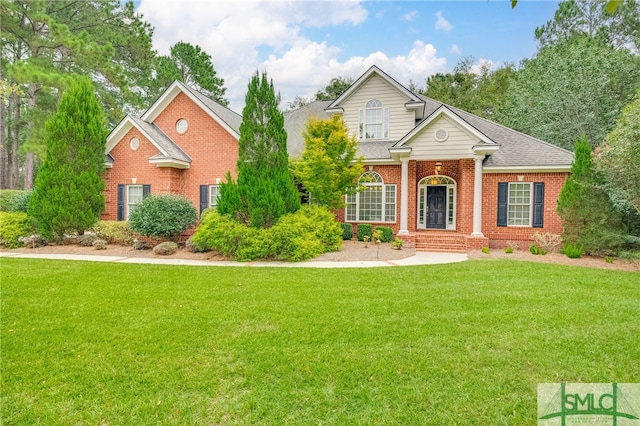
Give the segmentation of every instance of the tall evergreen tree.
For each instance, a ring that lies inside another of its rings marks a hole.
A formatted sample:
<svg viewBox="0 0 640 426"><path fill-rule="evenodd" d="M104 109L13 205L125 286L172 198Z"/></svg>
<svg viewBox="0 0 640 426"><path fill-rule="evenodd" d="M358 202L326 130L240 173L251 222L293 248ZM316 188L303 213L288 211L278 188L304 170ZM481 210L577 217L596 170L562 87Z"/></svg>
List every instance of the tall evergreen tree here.
<svg viewBox="0 0 640 426"><path fill-rule="evenodd" d="M558 199L557 210L563 221L563 229L562 238L564 243L581 245L587 253L596 254L615 254L624 242L625 230L619 215L615 212L607 194L603 188L604 179L596 170L592 160L592 149L586 139L582 138L575 145L575 158L571 171L571 175L567 180L561 191Z"/></svg>
<svg viewBox="0 0 640 426"><path fill-rule="evenodd" d="M57 111L46 123L47 156L36 179L35 188L29 207L29 214L37 219L41 234L48 238L62 239L66 232L77 232L81 234L96 222L105 206L104 194L105 184L103 179L105 143L107 133L104 112L95 95L95 89L89 78L83 77L72 82L62 97Z"/></svg>
<svg viewBox="0 0 640 426"><path fill-rule="evenodd" d="M221 198L218 205L218 211L222 214L232 214L236 219L255 227L269 228L275 224L280 216L297 211L300 206L300 198L291 173L288 167L288 156L286 144L287 136L284 126L284 117L278 106L280 99L275 93L272 81L268 80L266 73L261 76L256 72L249 84L243 111L243 119L240 127L239 154L237 165L238 178L236 183L229 179L221 188Z"/></svg>

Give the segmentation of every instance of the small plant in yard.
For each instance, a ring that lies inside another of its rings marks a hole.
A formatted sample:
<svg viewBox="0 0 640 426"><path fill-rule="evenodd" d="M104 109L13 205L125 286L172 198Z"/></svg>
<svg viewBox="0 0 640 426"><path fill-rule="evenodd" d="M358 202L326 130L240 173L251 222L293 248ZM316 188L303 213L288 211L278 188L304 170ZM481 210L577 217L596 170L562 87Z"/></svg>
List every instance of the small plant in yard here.
<svg viewBox="0 0 640 426"><path fill-rule="evenodd" d="M342 233L342 239L345 240L351 240L353 237L353 227L351 224L347 223L341 223Z"/></svg>
<svg viewBox="0 0 640 426"><path fill-rule="evenodd" d="M32 218L25 213L17 212L13 213L7 212L0 212L0 245L9 248L16 248L23 245L21 238L27 237L33 233L36 227Z"/></svg>
<svg viewBox="0 0 640 426"><path fill-rule="evenodd" d="M398 250L402 248L404 243L405 242L401 239L396 237L392 242L391 240L391 247L394 249Z"/></svg>
<svg viewBox="0 0 640 426"><path fill-rule="evenodd" d="M372 238L368 235L366 235L362 237L362 240L365 244L365 248L368 248L368 244L371 239Z"/></svg>
<svg viewBox="0 0 640 426"><path fill-rule="evenodd" d="M512 254L514 251L513 247L512 247L509 246L504 248L504 252L508 254Z"/></svg>
<svg viewBox="0 0 640 426"><path fill-rule="evenodd" d="M491 253L490 252L490 248L486 246L485 246L481 248L482 253L487 254Z"/></svg>
<svg viewBox="0 0 640 426"><path fill-rule="evenodd" d="M97 250L103 250L107 248L107 241L102 239L97 239L93 241L92 246Z"/></svg>
<svg viewBox="0 0 640 426"><path fill-rule="evenodd" d="M393 229L389 227L382 226L378 226L377 228L376 226L376 231L380 231L381 232L380 239L382 243L391 242L393 238Z"/></svg>
<svg viewBox="0 0 640 426"><path fill-rule="evenodd" d="M606 263L614 264L614 260L612 256L605 256L605 258L604 259Z"/></svg>
<svg viewBox="0 0 640 426"><path fill-rule="evenodd" d="M358 241L364 241L364 237L366 236L371 237L373 233L373 226L370 224L357 224L356 229Z"/></svg>
<svg viewBox="0 0 640 426"><path fill-rule="evenodd" d="M517 250L518 248L518 243L515 241L507 241L506 244L506 246L504 250L505 253L510 254Z"/></svg>
<svg viewBox="0 0 640 426"><path fill-rule="evenodd" d="M582 257L583 253L583 248L581 245L573 244L564 244L563 247L563 253L569 258L573 258L573 259Z"/></svg>
<svg viewBox="0 0 640 426"><path fill-rule="evenodd" d="M537 255L545 255L548 253L547 249L540 247L534 244L531 244L529 248L529 250L532 254Z"/></svg>

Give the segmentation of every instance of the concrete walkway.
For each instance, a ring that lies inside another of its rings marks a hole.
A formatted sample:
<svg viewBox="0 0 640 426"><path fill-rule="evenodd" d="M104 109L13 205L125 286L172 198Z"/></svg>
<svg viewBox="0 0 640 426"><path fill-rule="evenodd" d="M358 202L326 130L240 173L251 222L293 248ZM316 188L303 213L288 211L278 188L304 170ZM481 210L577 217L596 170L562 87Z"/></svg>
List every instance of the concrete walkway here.
<svg viewBox="0 0 640 426"><path fill-rule="evenodd" d="M61 260L70 260L125 263L196 266L223 266L246 267L276 267L297 268L301 267L322 268L359 268L426 265L460 262L468 259L467 254L461 253L419 252L408 258L390 261L314 261L314 260L299 262L259 261L251 262L195 260L168 258L120 257L114 256L59 254L34 254L18 252L0 252L0 258L52 259Z"/></svg>

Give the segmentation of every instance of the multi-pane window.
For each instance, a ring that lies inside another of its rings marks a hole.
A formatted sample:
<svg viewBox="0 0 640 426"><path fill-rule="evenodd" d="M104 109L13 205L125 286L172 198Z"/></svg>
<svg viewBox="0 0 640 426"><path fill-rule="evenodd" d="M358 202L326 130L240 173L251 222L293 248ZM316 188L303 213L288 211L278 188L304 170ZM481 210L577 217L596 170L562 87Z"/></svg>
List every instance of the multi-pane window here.
<svg viewBox="0 0 640 426"><path fill-rule="evenodd" d="M127 208L126 217L127 219L137 204L141 202L143 198L143 185L127 185Z"/></svg>
<svg viewBox="0 0 640 426"><path fill-rule="evenodd" d="M209 207L216 207L218 202L218 199L220 195L220 185L210 185L209 188Z"/></svg>
<svg viewBox="0 0 640 426"><path fill-rule="evenodd" d="M345 213L347 221L389 222L395 222L396 218L396 185L390 184L385 184L379 174L373 171L369 171L360 176L358 193L346 195L346 208Z"/></svg>
<svg viewBox="0 0 640 426"><path fill-rule="evenodd" d="M368 101L364 110L360 110L359 121L359 137L362 139L384 139L388 138L389 117L389 108L383 108L382 104L379 100L373 99Z"/></svg>
<svg viewBox="0 0 640 426"><path fill-rule="evenodd" d="M507 224L510 226L531 226L531 213L532 205L531 201L532 197L532 183L509 183L508 206Z"/></svg>

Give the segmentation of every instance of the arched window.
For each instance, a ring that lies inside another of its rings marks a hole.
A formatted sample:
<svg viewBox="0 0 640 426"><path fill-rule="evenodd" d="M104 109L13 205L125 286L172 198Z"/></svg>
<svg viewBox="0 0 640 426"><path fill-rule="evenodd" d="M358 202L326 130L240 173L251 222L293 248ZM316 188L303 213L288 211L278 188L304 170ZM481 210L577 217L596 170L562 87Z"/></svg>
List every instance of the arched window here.
<svg viewBox="0 0 640 426"><path fill-rule="evenodd" d="M384 108L381 102L375 98L367 102L364 109L360 110L359 127L359 135L360 139L384 139L388 138L389 117L389 108Z"/></svg>
<svg viewBox="0 0 640 426"><path fill-rule="evenodd" d="M346 207L345 216L347 221L354 222L396 222L396 184L385 184L381 176L377 172L371 171L367 171L361 175L358 183L359 187L358 191L354 194L348 194L346 197Z"/></svg>

